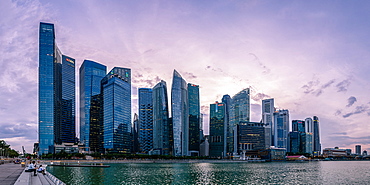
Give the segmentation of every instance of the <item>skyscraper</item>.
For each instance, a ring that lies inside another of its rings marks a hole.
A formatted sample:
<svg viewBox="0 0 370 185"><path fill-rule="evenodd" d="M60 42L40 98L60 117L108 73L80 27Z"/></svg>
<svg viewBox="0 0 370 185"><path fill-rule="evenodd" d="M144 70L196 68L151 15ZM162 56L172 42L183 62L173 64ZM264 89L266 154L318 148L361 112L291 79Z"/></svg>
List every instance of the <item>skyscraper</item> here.
<svg viewBox="0 0 370 185"><path fill-rule="evenodd" d="M227 139L226 137L227 143L227 153L231 154L232 153L234 152L234 127L231 126L230 121L230 109L232 100L230 96L227 94L225 95L223 95L222 102L223 103L225 104L225 122L227 129Z"/></svg>
<svg viewBox="0 0 370 185"><path fill-rule="evenodd" d="M139 136L139 118L137 114L135 112L133 120L132 137L132 151L130 152L135 153L136 153L140 151Z"/></svg>
<svg viewBox="0 0 370 185"><path fill-rule="evenodd" d="M305 132L309 130L310 129L305 127L309 127L308 124L305 123L305 121L299 120L293 120L292 123L292 131L294 131L290 133L290 151L291 151L295 150L296 146L295 145L294 147L292 142L300 141L299 146L299 152L304 153L309 153L311 154L313 150L312 144L312 140L313 134L309 132ZM299 134L299 140L295 140L296 136L297 138L296 134Z"/></svg>
<svg viewBox="0 0 370 185"><path fill-rule="evenodd" d="M232 132L236 133L236 127L239 123L241 121L249 122L250 120L250 90L251 89L247 88L241 91L232 97L230 109L229 114L229 130L231 129L235 130ZM236 136L232 137L232 142L234 143L233 152L234 153L236 153L237 147L235 144L234 140L237 139L234 137Z"/></svg>
<svg viewBox="0 0 370 185"><path fill-rule="evenodd" d="M173 75L173 79L171 93L171 103L172 107L171 107L173 126L174 152L173 150L175 156L185 156L189 155L188 153L189 139L189 121L188 117L189 113L188 102L188 95L187 86L186 82L176 70L174 70Z"/></svg>
<svg viewBox="0 0 370 185"><path fill-rule="evenodd" d="M222 157L226 156L226 146L227 129L225 119L225 115L226 109L225 104L217 102L213 103L215 104L210 104L210 138L209 142L210 150L210 156L215 157Z"/></svg>
<svg viewBox="0 0 370 185"><path fill-rule="evenodd" d="M193 152L194 154L199 155L200 139L200 118L200 111L199 90L199 85L189 84L188 85L188 95L189 115L189 152Z"/></svg>
<svg viewBox="0 0 370 185"><path fill-rule="evenodd" d="M162 80L162 81L155 85L152 92L153 102L153 149L161 150L163 155L171 155L173 146L173 137L172 135L173 131L172 124L170 124L168 105L167 87L166 82Z"/></svg>
<svg viewBox="0 0 370 185"><path fill-rule="evenodd" d="M319 153L320 155L321 151L320 135L319 128L319 118L317 116L313 116L313 139L314 137L313 142L313 151L315 151Z"/></svg>
<svg viewBox="0 0 370 185"><path fill-rule="evenodd" d="M355 149L356 155L361 155L361 145L355 145Z"/></svg>
<svg viewBox="0 0 370 185"><path fill-rule="evenodd" d="M116 152L131 153L131 70L127 68L114 67L101 81L102 87L103 96L104 136L104 147L106 151L111 152Z"/></svg>
<svg viewBox="0 0 370 185"><path fill-rule="evenodd" d="M96 135L96 133L101 133L102 131L103 120L102 119L103 113L98 111L103 111L103 97L97 95L101 94L101 81L106 75L106 66L93 61L88 60L84 60L84 61L79 70L80 84L80 142L84 143L87 151L89 147L91 151L98 151L98 142L100 136ZM89 141L94 140L95 143L91 145ZM95 113L93 118L91 112ZM92 126L90 122L94 122ZM91 105L94 103L94 106Z"/></svg>
<svg viewBox="0 0 370 185"><path fill-rule="evenodd" d="M49 23L40 23L39 38L39 107L39 155L50 153L53 153L54 144L60 144L63 142L74 142L75 134L74 127L75 129L75 94L74 87L75 83L74 76L74 59L63 55L58 48L55 41L55 36L54 25Z"/></svg>
<svg viewBox="0 0 370 185"><path fill-rule="evenodd" d="M274 126L273 127L274 129L272 133L273 141L274 141L273 146L274 146L278 148L287 148L288 142L287 144L288 139L289 127L289 111L287 110L278 110L273 113L273 120L274 118L273 124Z"/></svg>
<svg viewBox="0 0 370 185"><path fill-rule="evenodd" d="M266 124L265 125L265 147L268 148L274 144L274 136L273 138L272 133L274 130L273 115L275 111L274 103L274 99L265 99L267 100L262 100L262 123Z"/></svg>
<svg viewBox="0 0 370 185"><path fill-rule="evenodd" d="M61 131L60 136L61 142L71 143L75 142L76 135L75 130L75 61L74 59L64 55L62 55L62 93L61 112L62 110L61 119Z"/></svg>
<svg viewBox="0 0 370 185"><path fill-rule="evenodd" d="M139 88L139 133L140 152L144 153L148 153L152 148L153 150L153 96L152 89L150 88Z"/></svg>
<svg viewBox="0 0 370 185"><path fill-rule="evenodd" d="M40 23L39 38L39 102L38 100L39 106L39 154L46 154L50 152L51 148L54 144L55 138L55 128L58 123L57 112L58 108L56 104L58 101L58 96L61 91L57 92L55 91L60 89L60 82L58 82L56 73L58 66L61 62L61 55L59 50L55 42L55 38L54 25L47 23Z"/></svg>

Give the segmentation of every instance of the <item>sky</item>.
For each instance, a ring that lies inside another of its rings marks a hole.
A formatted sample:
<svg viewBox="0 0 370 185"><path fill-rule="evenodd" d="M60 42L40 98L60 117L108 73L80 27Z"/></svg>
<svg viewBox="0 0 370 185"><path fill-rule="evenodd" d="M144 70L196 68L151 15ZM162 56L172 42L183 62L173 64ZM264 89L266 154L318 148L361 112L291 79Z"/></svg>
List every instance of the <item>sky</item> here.
<svg viewBox="0 0 370 185"><path fill-rule="evenodd" d="M188 83L200 85L201 111L204 115L204 126L207 134L209 119L209 104L220 101L224 94L234 95L245 88L251 88L251 121L261 121L261 99L274 98L276 109L289 109L290 120L303 120L308 117L318 116L320 120L320 129L322 148L340 147L354 149L354 145L362 145L363 150L370 150L370 128L369 124L370 112L370 18L370 1L302 1L206 0L173 1L155 0L150 1L110 0L53 1L43 0L0 0L0 25L0 138L6 141L14 149L20 151L23 145L30 154L38 137L38 32L40 22L46 22L55 24L57 44L62 53L76 59L76 76L83 60L88 59L104 64L109 70L116 66L130 68L132 72L132 105L133 113L137 113L137 89L143 87L152 87L161 80L166 81L170 90L173 72L175 68Z"/></svg>

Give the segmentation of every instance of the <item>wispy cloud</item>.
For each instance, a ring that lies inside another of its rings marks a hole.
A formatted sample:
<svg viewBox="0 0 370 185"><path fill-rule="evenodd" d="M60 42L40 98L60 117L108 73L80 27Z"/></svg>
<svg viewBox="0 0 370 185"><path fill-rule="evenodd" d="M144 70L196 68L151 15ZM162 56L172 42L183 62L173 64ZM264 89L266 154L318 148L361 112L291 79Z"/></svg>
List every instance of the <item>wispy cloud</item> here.
<svg viewBox="0 0 370 185"><path fill-rule="evenodd" d="M351 83L349 79L345 79L347 80L344 80L340 82L336 85L337 89L337 92L345 92L347 91L349 86Z"/></svg>
<svg viewBox="0 0 370 185"><path fill-rule="evenodd" d="M353 115L360 114L364 112L369 111L369 106L365 105L360 105L362 106L357 106L354 111L351 112L343 115L343 118L347 118Z"/></svg>
<svg viewBox="0 0 370 185"><path fill-rule="evenodd" d="M347 103L346 107L351 107L357 100L354 96L350 96L352 97L349 97L347 101L348 101L348 105Z"/></svg>

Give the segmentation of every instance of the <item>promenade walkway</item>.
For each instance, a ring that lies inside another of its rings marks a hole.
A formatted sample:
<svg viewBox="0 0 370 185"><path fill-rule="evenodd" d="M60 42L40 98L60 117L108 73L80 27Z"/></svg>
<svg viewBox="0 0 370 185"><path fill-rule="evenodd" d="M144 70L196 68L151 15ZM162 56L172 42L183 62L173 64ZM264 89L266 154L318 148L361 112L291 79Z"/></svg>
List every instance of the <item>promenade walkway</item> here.
<svg viewBox="0 0 370 185"><path fill-rule="evenodd" d="M10 163L0 164L0 184L3 185L13 185L21 174L23 172L24 168L19 164Z"/></svg>

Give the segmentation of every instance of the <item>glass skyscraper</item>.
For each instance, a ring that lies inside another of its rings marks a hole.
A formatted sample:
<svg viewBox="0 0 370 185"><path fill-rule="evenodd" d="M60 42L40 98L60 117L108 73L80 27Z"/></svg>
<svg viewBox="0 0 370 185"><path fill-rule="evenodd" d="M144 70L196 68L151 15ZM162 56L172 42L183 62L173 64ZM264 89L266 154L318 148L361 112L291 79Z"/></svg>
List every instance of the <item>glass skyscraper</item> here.
<svg viewBox="0 0 370 185"><path fill-rule="evenodd" d="M108 152L114 152L131 153L131 127L132 129L131 122L131 70L126 68L115 67L105 76L101 82L102 83L103 101L103 108L104 140L104 149Z"/></svg>
<svg viewBox="0 0 370 185"><path fill-rule="evenodd" d="M287 110L279 110L274 112L273 115L274 120L273 122L274 126L273 127L274 129L272 133L273 141L274 141L272 145L278 148L287 148L288 142L287 144L288 139L289 127L289 111Z"/></svg>
<svg viewBox="0 0 370 185"><path fill-rule="evenodd" d="M201 139L200 132L201 128L200 127L200 114L199 85L189 84L188 85L188 95L189 115L189 152L193 151L198 153L199 155L200 139Z"/></svg>
<svg viewBox="0 0 370 185"><path fill-rule="evenodd" d="M39 38L39 120L39 155L50 153L53 153L54 144L60 144L63 142L74 142L75 134L75 108L75 92L74 87L75 83L74 76L74 59L62 55L55 42L55 34L54 25L49 23L40 23Z"/></svg>
<svg viewBox="0 0 370 185"><path fill-rule="evenodd" d="M319 153L320 155L321 151L321 144L320 140L319 123L319 118L317 116L313 116L313 151L315 151Z"/></svg>
<svg viewBox="0 0 370 185"><path fill-rule="evenodd" d="M189 113L188 102L188 97L187 86L186 82L176 70L174 70L173 75L173 80L171 92L171 101L172 107L171 107L173 126L174 148L173 154L176 156L185 156L189 155L188 153L189 139L189 121L188 117Z"/></svg>
<svg viewBox="0 0 370 185"><path fill-rule="evenodd" d="M139 130L138 130L140 150L141 153L148 153L152 148L153 150L153 96L152 89L150 88L139 88L139 102Z"/></svg>
<svg viewBox="0 0 370 185"><path fill-rule="evenodd" d="M79 70L80 82L80 142L84 143L86 148L90 148L91 151L98 151L98 141L100 136L96 135L96 133L100 133L102 128L101 127L103 122L101 113L102 109L103 97L98 95L101 94L101 81L106 75L106 66L93 61L88 60L84 60L84 61ZM91 140L94 140L94 144L90 144ZM93 113L95 115L90 115Z"/></svg>
<svg viewBox="0 0 370 185"><path fill-rule="evenodd" d="M266 124L265 125L265 148L268 148L274 144L274 137L272 137L272 133L274 130L273 115L275 111L274 103L274 99L265 99L267 100L262 100L262 123Z"/></svg>
<svg viewBox="0 0 370 185"><path fill-rule="evenodd" d="M62 110L61 119L61 131L60 136L61 142L74 143L76 138L75 129L75 61L74 59L64 55L62 55L62 93L61 112Z"/></svg>
<svg viewBox="0 0 370 185"><path fill-rule="evenodd" d="M215 157L222 157L226 156L226 146L227 129L225 119L226 108L224 103L221 103L217 102L213 104L210 104L210 138L209 143L210 149L210 156Z"/></svg>
<svg viewBox="0 0 370 185"><path fill-rule="evenodd" d="M249 122L250 120L250 90L251 89L247 88L241 91L232 97L229 115L230 117L229 124L229 128L234 130L234 134L236 131L236 127L239 123L240 121ZM232 153L236 153L237 147L236 149L235 143L233 149L235 151ZM234 140L231 142L237 143L233 141L236 139L235 136L231 139Z"/></svg>
<svg viewBox="0 0 370 185"><path fill-rule="evenodd" d="M234 152L234 128L230 123L230 112L231 102L232 100L230 96L228 95L223 95L222 102L225 106L225 121L227 129L227 153L231 154L232 153Z"/></svg>
<svg viewBox="0 0 370 185"><path fill-rule="evenodd" d="M167 87L166 82L162 80L162 81L155 85L152 92L153 106L153 149L160 150L163 155L171 155L173 146L173 135L172 120L169 119L169 112L167 91Z"/></svg>

